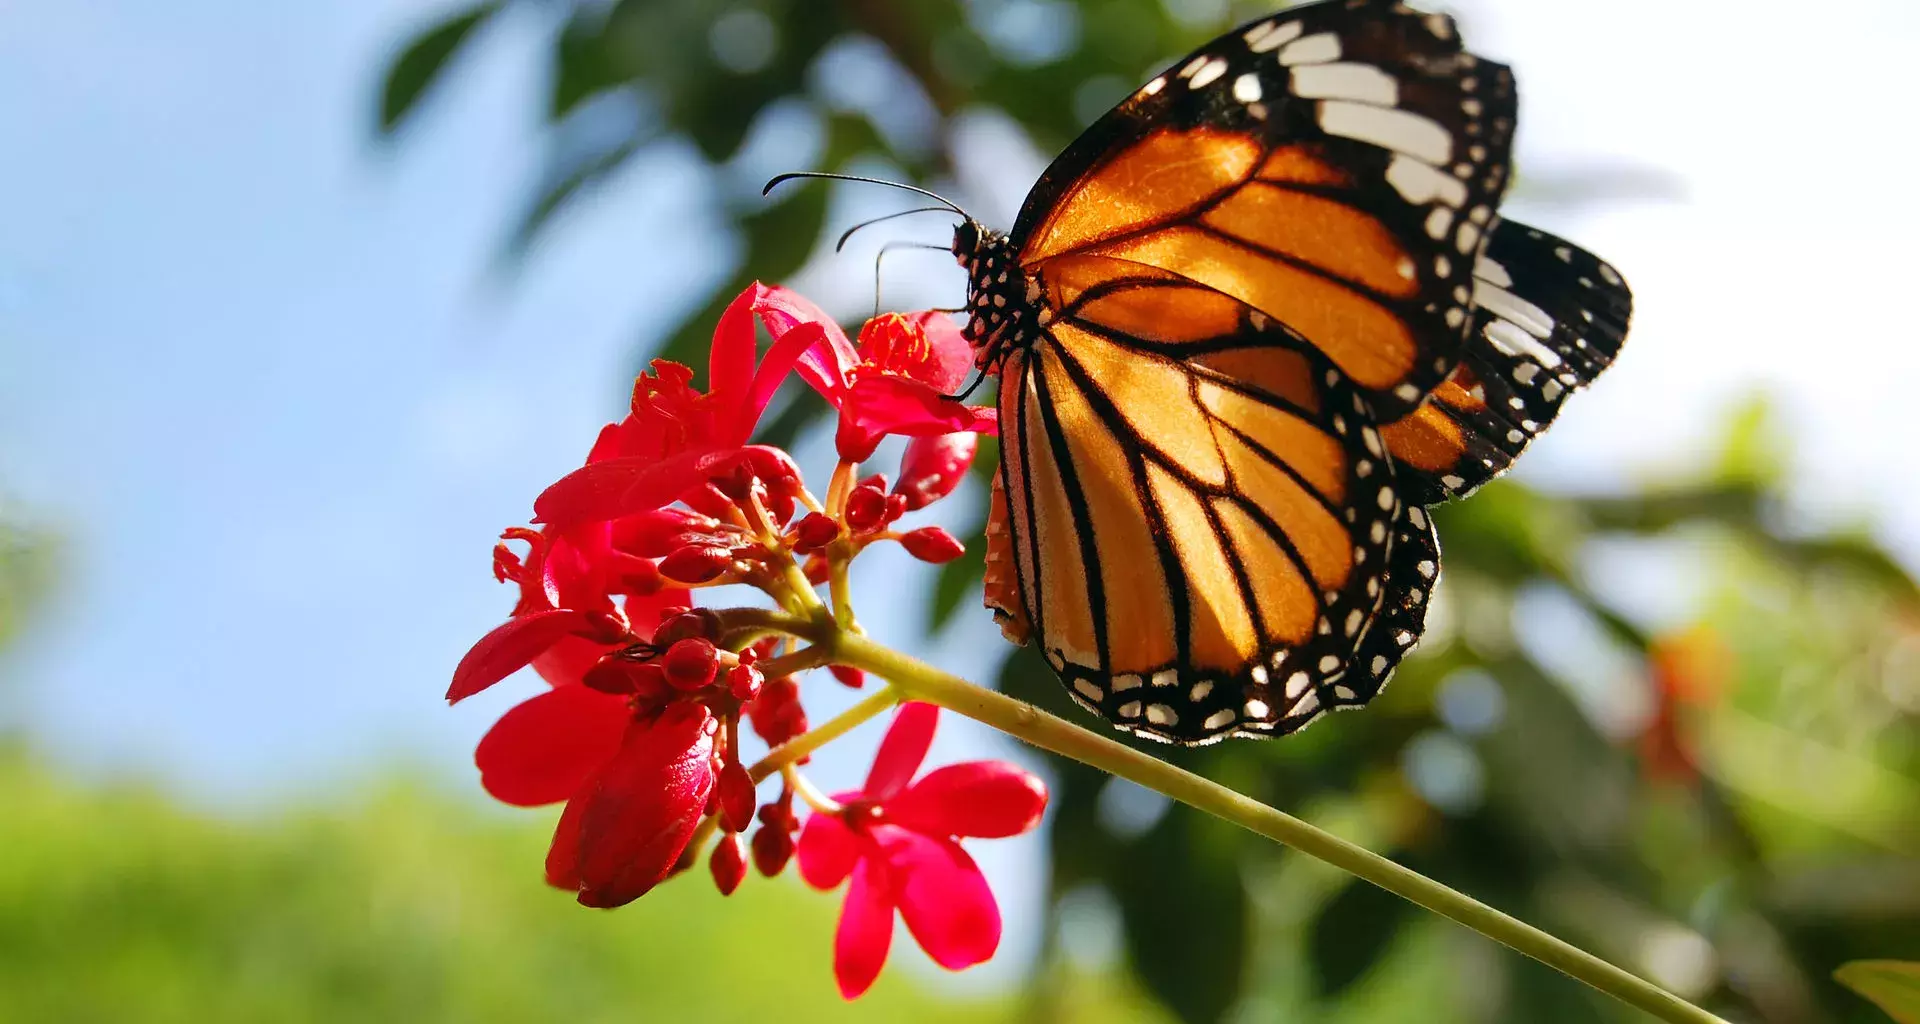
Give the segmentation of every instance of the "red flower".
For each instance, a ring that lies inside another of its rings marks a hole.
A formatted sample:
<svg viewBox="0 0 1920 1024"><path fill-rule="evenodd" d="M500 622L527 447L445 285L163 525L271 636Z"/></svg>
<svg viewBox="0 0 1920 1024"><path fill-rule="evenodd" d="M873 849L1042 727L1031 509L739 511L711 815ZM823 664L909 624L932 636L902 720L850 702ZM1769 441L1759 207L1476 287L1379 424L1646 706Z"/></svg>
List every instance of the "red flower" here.
<svg viewBox="0 0 1920 1024"><path fill-rule="evenodd" d="M829 316L795 293L776 289L766 304L770 313L762 318L776 338L817 324L824 336L797 364L799 374L841 412L836 444L842 460L858 463L871 456L880 439L887 435L922 437L959 432L996 433L997 421L994 409L968 406L947 396L962 386L973 364L973 351L956 325L940 313L888 314L869 320L862 330L857 351Z"/></svg>
<svg viewBox="0 0 1920 1024"><path fill-rule="evenodd" d="M982 874L955 837L1001 838L1025 832L1039 823L1048 796L1043 783L1033 775L1005 762L970 762L942 767L908 785L926 755L937 723L937 707L911 702L901 708L879 750L863 790L836 796L845 809L839 814L816 813L809 817L798 842L799 871L809 884L826 891L851 876L835 939L835 973L843 998L854 999L866 991L883 967L890 945L896 908L921 947L939 964L955 971L990 959L1002 930L997 906Z"/></svg>
<svg viewBox="0 0 1920 1024"><path fill-rule="evenodd" d="M582 904L608 908L632 901L663 879L684 850L705 810L716 779L714 756L718 721L699 695L674 690L664 681L652 692L613 692L605 676L619 677L658 668L652 663L635 667L617 654L604 658L588 683L567 681L510 709L480 741L475 756L483 787L495 798L512 805L535 806L567 801L547 859L547 879L554 885L576 891ZM675 594L684 601L685 592L667 592L646 601L653 623ZM650 640L654 626L649 622L636 640ZM629 611L639 615L641 602L629 601Z"/></svg>
<svg viewBox="0 0 1920 1024"><path fill-rule="evenodd" d="M667 506L711 482L723 480L744 469L775 489L797 483L799 473L785 453L773 447L746 444L766 407L795 364L826 340L830 320L794 324L784 312L797 295L755 283L726 308L715 330L709 365L709 390L705 395L691 388L692 370L680 364L659 360L636 383L629 417L605 429L588 465L553 484L535 502L536 520L561 530ZM755 367L755 316L766 324L777 340Z"/></svg>

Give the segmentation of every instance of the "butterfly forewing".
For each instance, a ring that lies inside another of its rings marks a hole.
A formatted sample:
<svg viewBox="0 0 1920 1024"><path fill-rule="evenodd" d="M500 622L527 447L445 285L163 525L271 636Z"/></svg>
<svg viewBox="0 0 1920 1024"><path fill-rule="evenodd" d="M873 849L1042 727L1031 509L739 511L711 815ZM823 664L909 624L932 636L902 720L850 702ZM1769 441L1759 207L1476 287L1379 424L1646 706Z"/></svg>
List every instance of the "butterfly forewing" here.
<svg viewBox="0 0 1920 1024"><path fill-rule="evenodd" d="M1379 416L1397 419L1451 372L1468 325L1475 264L1504 188L1514 110L1511 76L1505 68L1461 52L1450 20L1390 3L1314 4L1244 26L1181 61L1096 123L1051 166L1024 206L1012 236L1029 268L1072 255L1097 255L1163 270L1239 300L1272 319L1294 344L1318 349L1365 394Z"/></svg>

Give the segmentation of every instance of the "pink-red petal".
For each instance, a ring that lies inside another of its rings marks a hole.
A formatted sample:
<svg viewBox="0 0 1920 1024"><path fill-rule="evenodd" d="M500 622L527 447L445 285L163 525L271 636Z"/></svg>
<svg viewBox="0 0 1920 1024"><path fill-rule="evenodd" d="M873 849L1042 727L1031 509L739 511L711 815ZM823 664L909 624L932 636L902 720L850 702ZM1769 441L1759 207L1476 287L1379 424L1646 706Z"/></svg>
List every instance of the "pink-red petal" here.
<svg viewBox="0 0 1920 1024"><path fill-rule="evenodd" d="M839 816L815 812L807 818L799 837L796 850L801 877L809 885L822 891L834 889L845 880L861 856L862 842Z"/></svg>
<svg viewBox="0 0 1920 1024"><path fill-rule="evenodd" d="M456 669L445 699L455 702L482 691L524 667L567 636L594 635L605 630L606 616L597 612L557 608L516 617L489 632L469 650Z"/></svg>
<svg viewBox="0 0 1920 1024"><path fill-rule="evenodd" d="M834 972L843 999L854 1000L868 990L884 966L892 939L894 907L887 867L879 858L862 858L854 869L836 931L834 950Z"/></svg>
<svg viewBox="0 0 1920 1024"><path fill-rule="evenodd" d="M587 801L583 791L569 800L557 824L545 864L545 875L548 884L577 894L581 885L579 870L579 844L581 829L581 820Z"/></svg>
<svg viewBox="0 0 1920 1024"><path fill-rule="evenodd" d="M864 786L864 795L869 799L884 800L901 791L919 768L931 744L938 722L939 707L923 702L908 702L901 705L880 745Z"/></svg>
<svg viewBox="0 0 1920 1024"><path fill-rule="evenodd" d="M596 907L617 907L640 897L663 879L688 843L702 815L713 786L711 716L703 705L682 703L671 706L655 721L638 721L629 726L618 751L596 775L585 795L579 842L580 903Z"/></svg>
<svg viewBox="0 0 1920 1024"><path fill-rule="evenodd" d="M631 716L624 699L581 686L566 686L540 694L508 710L476 746L475 759L484 789L498 800L515 806L538 806L568 799L617 752Z"/></svg>
<svg viewBox="0 0 1920 1024"><path fill-rule="evenodd" d="M934 311L922 311L906 315L907 321L922 332L931 350L931 357L920 362L918 378L939 391L951 393L962 385L973 368L975 353L959 326L947 315Z"/></svg>
<svg viewBox="0 0 1920 1024"><path fill-rule="evenodd" d="M752 310L763 289L756 281L734 299L723 312L716 326L710 350L708 377L708 395L717 408L715 424L733 437L721 439L737 444L747 440L747 433L739 431L754 377L754 362L757 349Z"/></svg>
<svg viewBox="0 0 1920 1024"><path fill-rule="evenodd" d="M1007 762L977 761L944 766L928 773L884 805L887 821L930 835L1002 838L1022 834L1039 824L1049 798L1044 783L1035 775Z"/></svg>
<svg viewBox="0 0 1920 1024"><path fill-rule="evenodd" d="M749 439L753 428L789 373L794 371L797 363L818 347L827 347L825 327L818 323L806 323L779 337L769 349L753 379L745 405L746 430L738 435L737 441L743 443Z"/></svg>
<svg viewBox="0 0 1920 1024"><path fill-rule="evenodd" d="M797 369L804 380L835 404L859 358L855 349L835 320L813 303L792 290L777 286L767 287L755 305L755 311L776 341L802 324L811 323L819 324L824 332L823 344L815 344L799 357Z"/></svg>
<svg viewBox="0 0 1920 1024"><path fill-rule="evenodd" d="M895 891L899 909L913 937L936 963L954 971L987 961L997 949L1002 925L996 902L983 875L967 853L952 839L931 837L900 828L880 826L873 830L896 882Z"/></svg>
<svg viewBox="0 0 1920 1024"><path fill-rule="evenodd" d="M704 447L659 458L634 456L611 459L580 468L548 487L535 501L535 519L560 533L586 523L616 519L668 505L710 479L723 477L744 463L760 475L797 475L789 457L777 449L763 446Z"/></svg>

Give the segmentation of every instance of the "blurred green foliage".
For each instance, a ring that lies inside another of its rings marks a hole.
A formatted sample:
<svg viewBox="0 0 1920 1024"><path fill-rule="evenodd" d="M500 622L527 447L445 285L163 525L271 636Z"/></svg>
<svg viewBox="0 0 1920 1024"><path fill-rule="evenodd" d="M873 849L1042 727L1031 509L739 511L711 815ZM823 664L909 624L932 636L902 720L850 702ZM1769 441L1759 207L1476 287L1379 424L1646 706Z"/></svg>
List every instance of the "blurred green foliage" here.
<svg viewBox="0 0 1920 1024"><path fill-rule="evenodd" d="M1784 497L1791 454L1758 404L1736 417L1716 464L1621 495L1559 496L1504 482L1436 513L1447 569L1426 640L1375 706L1283 741L1155 752L1326 826L1655 978L1735 1019L1776 1022L1876 1020L1875 1012L1828 977L1846 959L1920 956L1920 602L1910 576L1861 531L1809 530ZM518 254L568 200L615 174L648 145L689 142L722 173L763 118L800 109L822 127L814 170L879 160L922 182L950 174L954 118L973 109L1000 110L1050 153L1155 67L1266 5L1212 0L842 0L804 5L796 0L510 0L465 7L422 29L388 67L380 130L403 126L476 29L507 7L538 8L555 18L548 82L549 174L507 236ZM1156 807L1095 772L1057 761L1049 954L1029 992L1029 1019L1051 1021L1083 1004L1077 977L1088 935L1110 934L1134 979L1183 1020L1610 1021L1630 1016L1541 967L1211 820ZM720 197L746 258L679 327L645 348L694 363L721 305L750 278L777 280L798 270L830 230L824 188L760 197L747 191ZM1006 690L1085 723L1037 656L1014 651L997 683ZM968 556L939 574L933 628L977 606L978 530ZM850 103L829 87L849 54L893 83L879 104ZM1654 607L1673 603L1618 589L1622 573L1684 590L1685 622ZM1621 192L1618 174L1538 194L1551 202ZM804 406L779 416L775 441L806 427Z"/></svg>
<svg viewBox="0 0 1920 1024"><path fill-rule="evenodd" d="M613 1022L918 1021L930 1024L1018 1020L1020 1011L1006 996L932 996L897 961L862 1001L845 1005L835 990L829 961L836 897L805 891L794 878L751 880L731 899L718 896L702 872L677 880L620 913L586 911L538 879L547 828L398 783L374 795L233 820L194 812L157 793L132 786L81 786L48 772L18 747L0 747L0 994L0 1020L11 1022L236 1022ZM1070 1021L1153 1020L1113 985L1081 985Z"/></svg>
<svg viewBox="0 0 1920 1024"><path fill-rule="evenodd" d="M1883 961L1858 961L1844 965L1835 972L1835 978L1872 1001L1886 1011L1897 1024L1920 1024L1920 962Z"/></svg>
<svg viewBox="0 0 1920 1024"><path fill-rule="evenodd" d="M13 510L0 503L0 649L12 641L45 594L52 579L55 546L53 538L42 529L13 514Z"/></svg>

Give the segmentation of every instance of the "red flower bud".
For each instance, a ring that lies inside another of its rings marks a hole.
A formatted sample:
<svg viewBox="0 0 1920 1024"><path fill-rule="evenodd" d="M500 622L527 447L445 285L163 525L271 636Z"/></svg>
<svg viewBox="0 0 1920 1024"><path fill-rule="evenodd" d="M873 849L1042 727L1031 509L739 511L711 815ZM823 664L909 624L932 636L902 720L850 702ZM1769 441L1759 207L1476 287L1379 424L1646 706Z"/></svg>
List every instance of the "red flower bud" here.
<svg viewBox="0 0 1920 1024"><path fill-rule="evenodd" d="M777 527L791 521L797 509L798 497L790 491L784 490L768 494L767 499L767 509Z"/></svg>
<svg viewBox="0 0 1920 1024"><path fill-rule="evenodd" d="M823 584L829 580L831 571L829 563L817 554L809 557L804 566L804 574L809 582L816 585Z"/></svg>
<svg viewBox="0 0 1920 1024"><path fill-rule="evenodd" d="M882 473L875 473L861 479L855 485L859 487L869 488L885 492L888 487L888 477Z"/></svg>
<svg viewBox="0 0 1920 1024"><path fill-rule="evenodd" d="M938 526L930 526L911 531L901 536L900 541L909 554L918 559L933 564L940 564L954 560L964 554L964 546L948 532Z"/></svg>
<svg viewBox="0 0 1920 1024"><path fill-rule="evenodd" d="M754 865L764 877L775 877L782 871L793 855L795 846L793 838L785 826L764 825L753 833L751 848Z"/></svg>
<svg viewBox="0 0 1920 1024"><path fill-rule="evenodd" d="M643 558L658 558L686 544L693 539L710 534L717 525L712 520L679 508L660 508L648 510L616 520L613 529L613 542L616 548Z"/></svg>
<svg viewBox="0 0 1920 1024"><path fill-rule="evenodd" d="M733 556L728 548L696 544L681 547L667 555L660 563L660 569L665 577L681 584L697 584L709 582L726 572L732 566Z"/></svg>
<svg viewBox="0 0 1920 1024"><path fill-rule="evenodd" d="M615 695L635 695L647 701L656 701L669 695L669 687L664 673L657 663L637 661L621 653L604 658L583 675L582 682L590 688Z"/></svg>
<svg viewBox="0 0 1920 1024"><path fill-rule="evenodd" d="M757 799L754 785L748 771L737 759L723 767L718 779L716 790L719 796L722 821L728 831L736 833L745 831L752 822Z"/></svg>
<svg viewBox="0 0 1920 1024"><path fill-rule="evenodd" d="M690 608L663 615L653 634L653 644L658 647L669 647L683 639L697 637L716 640L720 631L720 622L716 613L707 608Z"/></svg>
<svg viewBox="0 0 1920 1024"><path fill-rule="evenodd" d="M672 645L660 662L669 683L677 689L684 691L698 690L712 683L718 668L718 649L706 638L694 637L680 640Z"/></svg>
<svg viewBox="0 0 1920 1024"><path fill-rule="evenodd" d="M841 665L831 665L828 670L839 682L851 688L858 689L864 687L865 681L865 673L857 668Z"/></svg>
<svg viewBox="0 0 1920 1024"><path fill-rule="evenodd" d="M915 438L909 443L901 461L901 478L893 493L905 498L908 511L923 508L949 495L964 477L978 450L978 433L963 431L949 434Z"/></svg>
<svg viewBox="0 0 1920 1024"><path fill-rule="evenodd" d="M795 550L804 554L819 550L840 536L840 524L821 513L811 513L798 523L795 529Z"/></svg>
<svg viewBox="0 0 1920 1024"><path fill-rule="evenodd" d="M886 497L886 509L885 520L890 523L897 520L908 511L907 499L903 495L891 494Z"/></svg>
<svg viewBox="0 0 1920 1024"><path fill-rule="evenodd" d="M739 886L746 876L747 867L745 851L738 835L728 834L722 836L716 844L708 864L716 885L722 895L731 895Z"/></svg>
<svg viewBox="0 0 1920 1024"><path fill-rule="evenodd" d="M727 688L734 699L743 703L753 700L762 689L762 674L750 665L743 664L729 670L727 677ZM743 652L743 661L746 654L751 652Z"/></svg>
<svg viewBox="0 0 1920 1024"><path fill-rule="evenodd" d="M886 497L882 490L864 484L855 488L848 497L845 510L845 522L854 533L868 533L885 526L887 511Z"/></svg>

